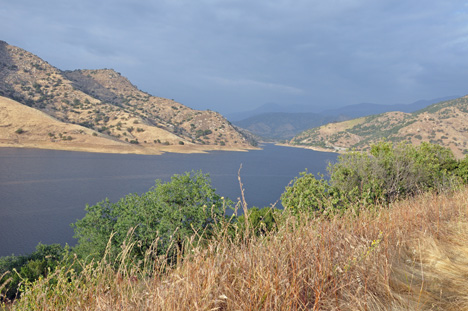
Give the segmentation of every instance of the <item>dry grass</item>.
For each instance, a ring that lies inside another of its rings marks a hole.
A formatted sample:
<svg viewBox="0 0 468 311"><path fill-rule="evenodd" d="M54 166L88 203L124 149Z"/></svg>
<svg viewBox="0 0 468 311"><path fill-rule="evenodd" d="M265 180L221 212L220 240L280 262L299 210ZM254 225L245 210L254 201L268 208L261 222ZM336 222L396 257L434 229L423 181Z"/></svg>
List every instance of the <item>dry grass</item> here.
<svg viewBox="0 0 468 311"><path fill-rule="evenodd" d="M259 148L244 146L195 145L187 142L182 146L177 143L183 138L161 129L142 124L138 125L146 130L139 137L142 142L146 140L150 142L156 137L163 141L168 141L173 144L167 146L160 144L149 143L136 145L113 139L88 128L79 125L62 122L39 110L26 106L8 98L0 96L0 147L32 148L106 153L161 154L166 152L183 153L203 153L213 150L245 151ZM74 139L70 141L50 137L48 133L54 133L57 137L62 133L66 136L70 136ZM24 132L19 135L16 131L21 128Z"/></svg>
<svg viewBox="0 0 468 311"><path fill-rule="evenodd" d="M193 247L189 258L170 270L158 262L147 265L156 267L152 277L143 277L144 273L136 269L129 270L122 266L117 272L109 264L101 263L95 267L88 265L78 276L64 268L55 272L59 283L52 287L44 278L31 287L11 309L65 310L468 310L468 220L467 215L468 189L449 195L426 195L396 204L390 208L362 212L358 215L354 212L329 220L316 219L298 222L290 216L276 233L261 238L251 237L246 241L232 241L222 233L206 247Z"/></svg>

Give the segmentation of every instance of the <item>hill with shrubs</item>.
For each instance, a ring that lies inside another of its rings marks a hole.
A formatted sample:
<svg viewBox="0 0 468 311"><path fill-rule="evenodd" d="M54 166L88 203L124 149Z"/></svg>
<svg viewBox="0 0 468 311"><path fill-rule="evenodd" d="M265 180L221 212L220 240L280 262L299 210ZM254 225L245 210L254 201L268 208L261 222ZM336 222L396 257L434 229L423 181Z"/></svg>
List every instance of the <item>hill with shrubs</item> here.
<svg viewBox="0 0 468 311"><path fill-rule="evenodd" d="M121 74L111 69L63 71L52 66L32 53L0 41L0 96L6 98L1 101L11 110L15 110L16 104L10 105L13 101L31 109L38 110L62 123L75 126L67 131L67 144L57 138L60 133L54 130L46 132L47 122L42 126L29 124L27 119L14 117L19 113L12 113L2 120L0 136L0 146L35 147L58 149L72 149L76 142L81 149L86 147L93 148L101 143L95 137L108 141L107 145L116 146L115 152L122 152L123 147L128 146L127 152L148 153L156 153L167 150L180 151L220 149L241 149L252 148L256 143L251 137L242 133L221 115L212 111L200 111L192 109L173 100L154 96L140 90ZM19 129L23 129L23 133L14 133Z"/></svg>
<svg viewBox="0 0 468 311"><path fill-rule="evenodd" d="M462 158L468 150L468 129L466 125L468 121L468 95L460 98L443 101L411 113L406 113L397 111L363 117L342 122L337 122L310 129L299 134L288 143L297 146L311 147L322 150L341 151L352 149L361 150L369 150L370 146L384 138L395 143L405 141L417 145L426 142L437 144L451 149L457 158Z"/></svg>
<svg viewBox="0 0 468 311"><path fill-rule="evenodd" d="M146 193L129 195L116 202L105 200L87 208L85 217L73 224L78 242L75 247L39 244L35 253L25 256L11 256L0 258L1 293L2 307L12 310L114 309L139 310L375 310L468 310L465 276L468 272L468 209L468 158L457 160L449 149L428 143L415 146L406 143L394 145L390 142L381 142L371 147L370 153L352 152L342 155L328 169L329 179L305 172L293 180L282 195L283 211L272 207L247 209L245 200L235 203L216 194L207 175L197 171L173 176L170 182L156 181L155 186ZM232 208L232 216L225 212Z"/></svg>

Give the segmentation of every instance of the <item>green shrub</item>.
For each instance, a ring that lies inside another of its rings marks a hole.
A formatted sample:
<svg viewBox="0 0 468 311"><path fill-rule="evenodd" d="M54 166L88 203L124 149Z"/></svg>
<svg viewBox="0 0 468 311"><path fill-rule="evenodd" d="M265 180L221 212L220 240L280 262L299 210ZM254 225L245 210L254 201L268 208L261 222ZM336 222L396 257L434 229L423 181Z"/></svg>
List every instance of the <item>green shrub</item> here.
<svg viewBox="0 0 468 311"><path fill-rule="evenodd" d="M312 174L302 173L300 177L295 179L292 187L287 187L281 198L284 207L294 212L299 211L311 213L328 209L336 210L350 207L357 204L367 206L378 203L387 204L396 200L412 196L425 191L444 191L459 186L463 180L468 181L468 162L457 162L450 150L435 144L423 143L418 147L407 143L401 143L395 146L390 142L381 142L371 146L370 153L352 151L338 157L337 162L329 165L328 170L330 177L329 181L324 180L323 175L317 180Z"/></svg>
<svg viewBox="0 0 468 311"><path fill-rule="evenodd" d="M296 177L293 181L293 185L286 187L286 191L281 195L282 205L295 215L305 211L310 214L325 209L327 203L331 196L331 192L332 190L330 184L323 177L323 175L319 175L319 180L313 174L306 172L301 172L300 177Z"/></svg>
<svg viewBox="0 0 468 311"><path fill-rule="evenodd" d="M6 298L10 300L16 298L19 294L19 288L21 283L26 280L32 282L40 278L46 276L57 267L68 253L68 247L64 248L59 244L55 244L47 245L39 243L36 247L36 251L28 255L20 256L8 256L0 257L0 284L6 284L1 293ZM9 278L10 282L5 283Z"/></svg>
<svg viewBox="0 0 468 311"><path fill-rule="evenodd" d="M272 207L265 207L260 209L257 207L253 207L248 210L248 224L250 232L252 232L256 235L263 235L277 229L280 219L282 211ZM238 227L237 232L241 234L245 232L245 215L237 216L236 223Z"/></svg>
<svg viewBox="0 0 468 311"><path fill-rule="evenodd" d="M185 240L198 232L198 237L209 237L213 227L218 220L224 217L225 208L231 204L229 200L223 200L211 186L210 177L199 172L194 172L173 176L170 182L164 183L158 180L151 190L141 195L130 194L121 199L116 203L112 203L107 199L92 206L86 206L86 216L72 225L75 231L75 237L78 241L75 251L83 257L100 258L104 255L108 242L110 243L109 256L114 258L120 251L124 241L137 243L133 250L135 256L143 258L146 251L155 246L157 255L167 254L175 256L182 246Z"/></svg>

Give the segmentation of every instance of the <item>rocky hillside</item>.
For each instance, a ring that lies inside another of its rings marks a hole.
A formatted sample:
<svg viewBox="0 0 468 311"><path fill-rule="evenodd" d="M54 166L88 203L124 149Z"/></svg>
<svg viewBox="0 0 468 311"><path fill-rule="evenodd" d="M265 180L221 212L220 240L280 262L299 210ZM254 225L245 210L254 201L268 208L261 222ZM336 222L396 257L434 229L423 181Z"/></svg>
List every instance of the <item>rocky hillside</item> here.
<svg viewBox="0 0 468 311"><path fill-rule="evenodd" d="M111 69L62 71L52 66L38 57L20 48L9 45L0 40L0 95L41 111L57 120L67 124L74 124L91 130L100 137L134 147L155 149L166 146L203 146L207 149L225 148L234 149L243 149L251 147L255 142L239 131L220 114L212 111L200 111L194 110L172 100L153 96L140 90L119 73Z"/></svg>
<svg viewBox="0 0 468 311"><path fill-rule="evenodd" d="M451 149L457 157L461 157L468 152L468 95L457 99L440 102L427 107L413 113L391 112L330 124L308 130L291 139L290 144L298 146L305 146L325 150L342 151L353 147L359 150L366 150L371 144L383 139L395 142L406 141L415 144L419 144L424 141L440 144Z"/></svg>

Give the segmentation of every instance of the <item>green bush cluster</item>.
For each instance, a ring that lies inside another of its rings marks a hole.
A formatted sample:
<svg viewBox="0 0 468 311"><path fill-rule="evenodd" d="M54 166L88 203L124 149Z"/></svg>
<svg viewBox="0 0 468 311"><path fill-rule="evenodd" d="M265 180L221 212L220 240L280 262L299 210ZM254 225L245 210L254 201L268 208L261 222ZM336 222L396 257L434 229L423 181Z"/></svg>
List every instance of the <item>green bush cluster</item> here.
<svg viewBox="0 0 468 311"><path fill-rule="evenodd" d="M273 207L265 207L263 208L253 207L248 210L248 215L241 215L234 218L233 229L234 234L242 234L248 231L251 233L258 236L267 234L275 230L278 226L281 221L282 211ZM247 230L246 226L248 226L248 230Z"/></svg>
<svg viewBox="0 0 468 311"><path fill-rule="evenodd" d="M426 143L416 146L406 143L396 145L384 141L372 146L369 153L353 151L340 156L337 162L328 166L329 180L325 180L323 176L316 177L312 174L305 172L293 181L293 185L287 187L281 198L283 206L293 212L307 212L312 213L346 209L357 204L368 206L372 204L387 204L399 199L410 197L422 192L431 191L442 191L455 188L468 180L468 160L457 161L450 150L434 144Z"/></svg>
<svg viewBox="0 0 468 311"><path fill-rule="evenodd" d="M25 281L32 281L37 280L40 276L45 276L56 268L68 255L68 247L63 248L60 244L56 244L46 245L39 243L36 248L36 251L28 255L22 256L8 256L0 257L0 285L5 284L7 285L2 292L2 295L6 298L11 300L17 296L21 284Z"/></svg>
<svg viewBox="0 0 468 311"><path fill-rule="evenodd" d="M154 249L156 254L161 255L169 253L174 255L181 250L184 240L192 236L196 233L205 237L209 236L216 222L224 217L226 207L230 202L221 198L212 187L208 176L198 172L193 172L173 176L170 182L163 183L159 179L151 190L143 194L129 194L115 203L111 203L108 199L91 206L86 206L86 216L72 225L78 242L74 250L80 257L102 258L107 249L108 255L115 258L120 251L122 244L136 242L136 247L132 248L135 256L143 258L147 250Z"/></svg>

